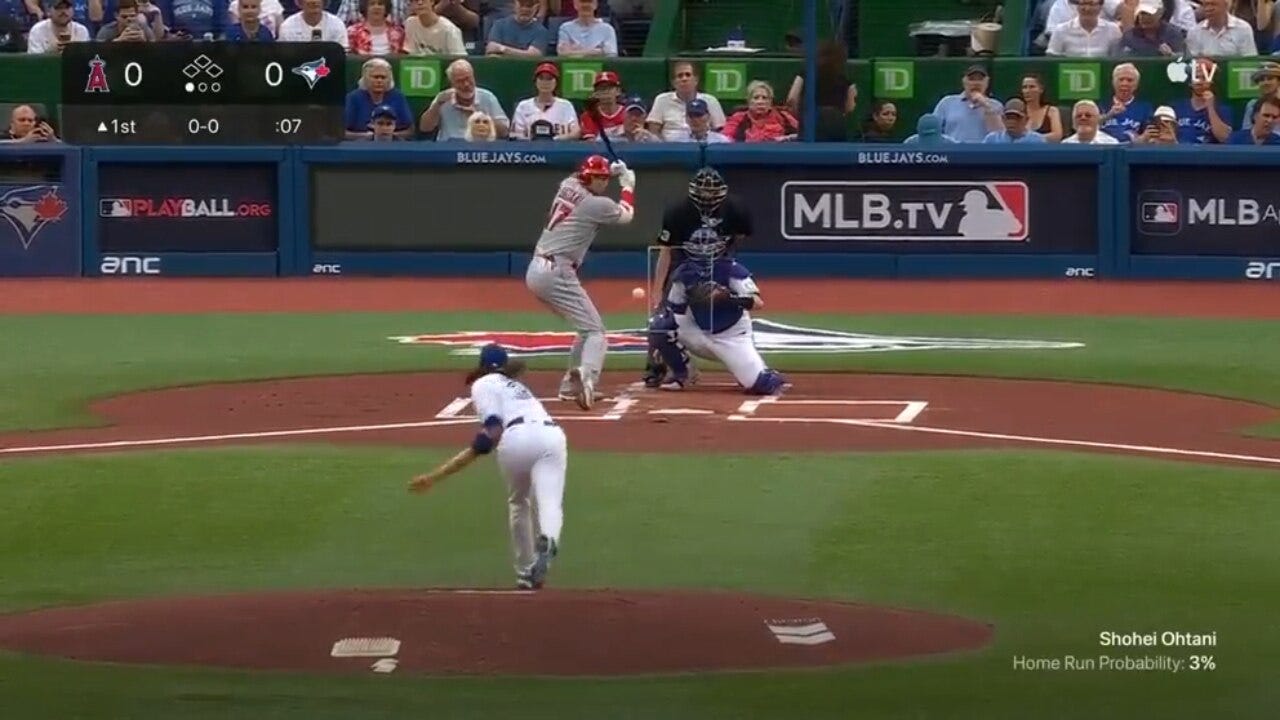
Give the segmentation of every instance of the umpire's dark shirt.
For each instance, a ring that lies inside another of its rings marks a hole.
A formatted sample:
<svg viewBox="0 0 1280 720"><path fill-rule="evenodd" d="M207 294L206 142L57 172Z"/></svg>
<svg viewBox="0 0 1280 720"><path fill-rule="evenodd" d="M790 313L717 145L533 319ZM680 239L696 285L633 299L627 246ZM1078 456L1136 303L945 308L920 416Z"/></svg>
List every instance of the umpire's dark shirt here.
<svg viewBox="0 0 1280 720"><path fill-rule="evenodd" d="M691 199L686 198L681 202L670 206L664 213L662 229L657 241L659 245L671 248L671 260L668 270L668 276L664 281L664 291L670 280L670 273L686 259L682 246L703 224L702 214ZM733 253L738 236L750 236L753 231L751 218L743 203L730 194L711 217L722 220L716 227L729 242L727 253Z"/></svg>

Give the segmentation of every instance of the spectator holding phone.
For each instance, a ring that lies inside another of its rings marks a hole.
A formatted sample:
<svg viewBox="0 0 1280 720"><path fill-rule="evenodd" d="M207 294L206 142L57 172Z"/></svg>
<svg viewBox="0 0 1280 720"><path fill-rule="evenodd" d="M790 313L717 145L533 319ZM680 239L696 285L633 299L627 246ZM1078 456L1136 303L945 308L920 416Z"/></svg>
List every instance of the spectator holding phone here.
<svg viewBox="0 0 1280 720"><path fill-rule="evenodd" d="M336 15L325 10L323 0L300 0L301 11L285 19L281 25L278 39L282 42L337 42L347 51L350 45L346 27Z"/></svg>
<svg viewBox="0 0 1280 720"><path fill-rule="evenodd" d="M37 22L28 34L26 51L30 54L60 54L68 42L88 42L90 38L88 27L72 19L72 4L70 0L56 0L51 9L49 18Z"/></svg>
<svg viewBox="0 0 1280 720"><path fill-rule="evenodd" d="M139 15L137 0L116 0L116 19L104 25L97 34L96 40L100 42L131 42L154 41L155 37L150 29Z"/></svg>
<svg viewBox="0 0 1280 720"><path fill-rule="evenodd" d="M1272 96L1263 98L1256 103L1252 124L1250 128L1238 130L1232 133L1227 140L1227 144L1238 145L1280 145L1280 137L1274 132L1280 119L1280 99Z"/></svg>
<svg viewBox="0 0 1280 720"><path fill-rule="evenodd" d="M48 122L38 116L34 109L29 105L19 105L12 110L8 130L1 143L25 143L54 142L58 141L56 134Z"/></svg>
<svg viewBox="0 0 1280 720"><path fill-rule="evenodd" d="M1133 142L1137 144L1172 145L1179 144L1179 121L1177 113L1170 106L1160 106L1156 111L1151 121L1144 125L1138 134L1134 137Z"/></svg>

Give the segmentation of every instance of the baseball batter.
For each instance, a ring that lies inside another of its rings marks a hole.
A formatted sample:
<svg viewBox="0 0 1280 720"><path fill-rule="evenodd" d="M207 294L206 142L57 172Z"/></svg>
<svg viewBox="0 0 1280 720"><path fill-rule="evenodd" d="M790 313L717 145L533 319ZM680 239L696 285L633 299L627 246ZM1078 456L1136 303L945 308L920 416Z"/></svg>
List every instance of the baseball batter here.
<svg viewBox="0 0 1280 720"><path fill-rule="evenodd" d="M785 376L768 368L754 344L750 311L763 308L763 300L749 270L734 259L723 256L727 243L714 229L705 228L695 232L683 248L688 258L673 271L667 301L674 315L677 331L659 342L657 349L671 374L671 382L662 384L663 389L682 389L688 376L688 354L723 363L739 384L751 395L772 395L781 392L786 384Z"/></svg>
<svg viewBox="0 0 1280 720"><path fill-rule="evenodd" d="M492 343L481 350L477 368L467 376L472 402L483 425L468 448L434 471L417 477L409 484L413 492L424 492L442 479L464 468L478 457L497 449L497 463L508 488L509 527L518 589L538 589L543 586L552 559L557 555L563 523L563 498L567 465L567 442L565 434L530 390L518 378L525 368L522 362L510 359L504 348Z"/></svg>
<svg viewBox="0 0 1280 720"><path fill-rule="evenodd" d="M570 322L577 332L570 354L569 368L561 382L560 398L574 400L584 411L592 408L607 349L606 331L599 313L579 281L578 271L601 226L631 223L634 216L635 173L620 161L610 162L602 155L591 155L582 162L575 174L562 181L554 198L543 230L526 273L526 286L555 313ZM617 202L603 194L609 186L611 176L617 176L622 189Z"/></svg>

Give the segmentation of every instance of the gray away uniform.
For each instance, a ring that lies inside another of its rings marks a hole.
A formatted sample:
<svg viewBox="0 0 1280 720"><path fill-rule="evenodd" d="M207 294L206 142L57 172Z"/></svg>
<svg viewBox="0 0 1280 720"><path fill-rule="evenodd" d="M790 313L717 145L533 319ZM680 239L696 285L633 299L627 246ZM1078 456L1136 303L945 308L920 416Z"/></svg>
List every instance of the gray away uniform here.
<svg viewBox="0 0 1280 720"><path fill-rule="evenodd" d="M632 220L632 212L624 212L620 203L606 196L592 194L575 175L561 182L526 274L527 288L554 312L568 321L578 333L571 350L569 369L581 366L588 372L593 383L597 382L603 368L607 345L603 322L598 311L580 283L577 272L602 225L624 224ZM572 392L567 372L560 387L562 392Z"/></svg>

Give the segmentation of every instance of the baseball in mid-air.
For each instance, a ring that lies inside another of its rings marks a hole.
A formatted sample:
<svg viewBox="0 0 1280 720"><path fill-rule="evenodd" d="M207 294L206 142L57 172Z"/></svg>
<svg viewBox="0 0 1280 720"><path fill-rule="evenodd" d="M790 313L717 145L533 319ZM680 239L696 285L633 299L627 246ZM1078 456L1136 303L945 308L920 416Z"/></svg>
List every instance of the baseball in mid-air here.
<svg viewBox="0 0 1280 720"><path fill-rule="evenodd" d="M632 295L633 299L640 300L644 298L646 294L644 289L640 287L635 287L632 291Z"/></svg>

